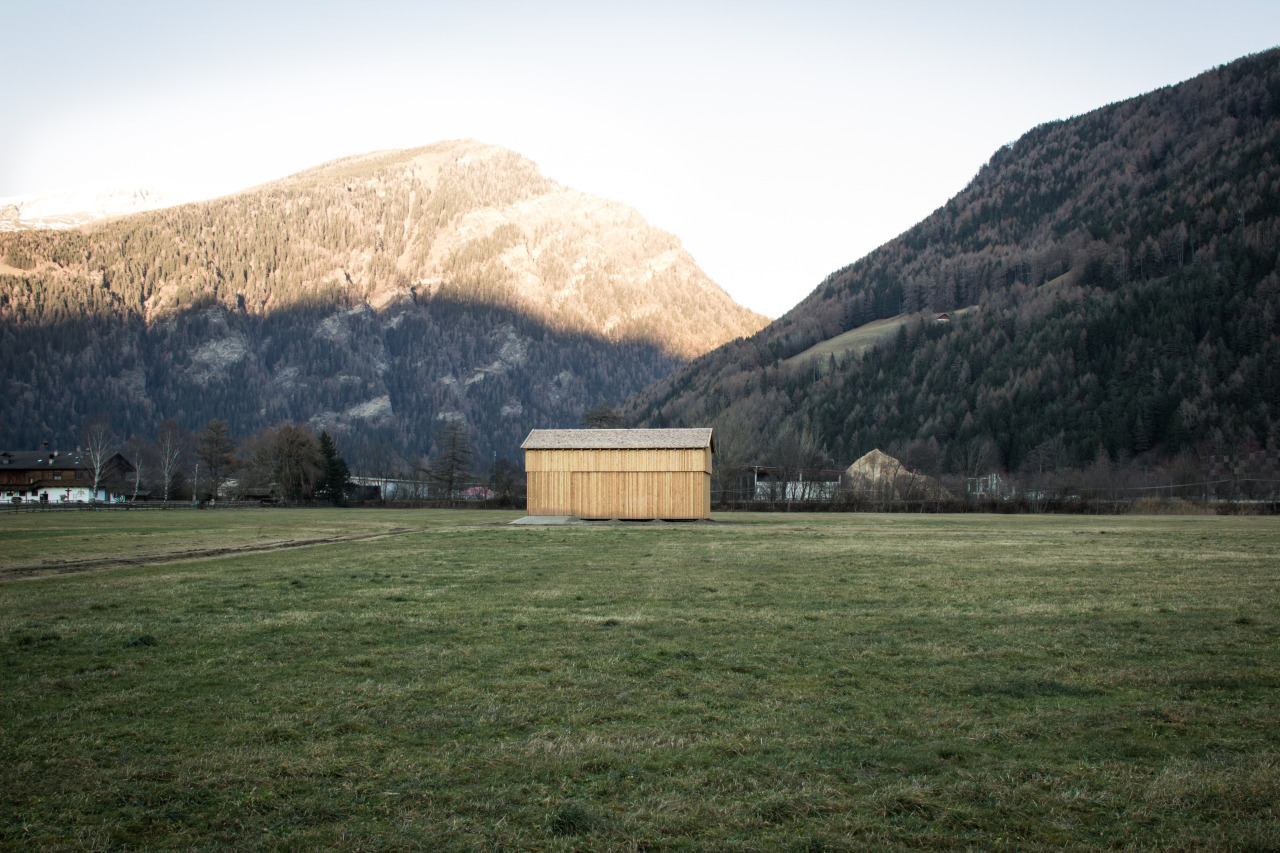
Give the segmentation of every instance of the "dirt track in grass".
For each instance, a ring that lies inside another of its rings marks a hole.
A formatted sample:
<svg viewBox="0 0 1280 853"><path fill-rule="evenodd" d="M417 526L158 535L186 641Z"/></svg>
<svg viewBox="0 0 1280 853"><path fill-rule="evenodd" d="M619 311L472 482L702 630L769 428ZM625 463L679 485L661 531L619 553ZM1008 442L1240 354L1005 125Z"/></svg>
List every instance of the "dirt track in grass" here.
<svg viewBox="0 0 1280 853"><path fill-rule="evenodd" d="M379 539L425 531L425 527L391 529L378 532L259 543L212 548L178 550L114 557L83 559L55 559L29 564L0 567L0 582L30 579L52 575L63 575L204 559L233 555L243 555L322 545Z"/></svg>

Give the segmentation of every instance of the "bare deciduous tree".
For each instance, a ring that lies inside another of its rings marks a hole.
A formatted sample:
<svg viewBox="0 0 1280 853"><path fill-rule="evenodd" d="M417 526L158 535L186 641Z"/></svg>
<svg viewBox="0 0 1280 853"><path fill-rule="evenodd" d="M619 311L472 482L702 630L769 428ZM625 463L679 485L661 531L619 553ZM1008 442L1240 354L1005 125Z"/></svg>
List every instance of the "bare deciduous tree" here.
<svg viewBox="0 0 1280 853"><path fill-rule="evenodd" d="M259 485L271 488L290 501L309 498L324 472L324 461L316 437L307 429L291 423L285 423L258 433L247 442L247 460L252 477Z"/></svg>
<svg viewBox="0 0 1280 853"><path fill-rule="evenodd" d="M146 441L135 436L130 438L125 444L124 453L133 465L132 489L131 500L136 503L140 492L143 478L150 475L154 464L154 452Z"/></svg>
<svg viewBox="0 0 1280 853"><path fill-rule="evenodd" d="M972 439L960 448L958 461L960 470L966 478L972 479L991 472L999 463L999 451L993 440L987 436L979 436Z"/></svg>
<svg viewBox="0 0 1280 853"><path fill-rule="evenodd" d="M714 423L713 430L715 449L713 464L716 482L719 487L722 502L737 498L743 476L749 463L750 443L749 430L732 407L720 415Z"/></svg>
<svg viewBox="0 0 1280 853"><path fill-rule="evenodd" d="M181 484L191 450L194 437L190 431L183 428L173 419L168 419L161 424L156 440L156 461L164 502L168 502L171 496Z"/></svg>
<svg viewBox="0 0 1280 853"><path fill-rule="evenodd" d="M585 428L623 429L627 426L621 415L605 400L601 398L593 408L587 410L580 425Z"/></svg>
<svg viewBox="0 0 1280 853"><path fill-rule="evenodd" d="M85 458L89 463L93 481L92 488L93 492L91 500L97 502L99 490L112 473L113 462L117 452L118 441L113 431L110 416L104 413L100 413L89 418L85 423L82 430L82 436Z"/></svg>
<svg viewBox="0 0 1280 853"><path fill-rule="evenodd" d="M813 431L807 425L799 429L789 426L782 429L774 446L772 455L778 470L778 477L783 491L782 496L789 506L792 500L808 501L814 498L814 474L819 466L820 447ZM805 474L809 474L807 484ZM800 484L793 487L792 483Z"/></svg>
<svg viewBox="0 0 1280 853"><path fill-rule="evenodd" d="M937 475L940 451L936 439L931 438L927 440L917 439L909 443L903 453L901 461L907 470L914 472L933 476Z"/></svg>

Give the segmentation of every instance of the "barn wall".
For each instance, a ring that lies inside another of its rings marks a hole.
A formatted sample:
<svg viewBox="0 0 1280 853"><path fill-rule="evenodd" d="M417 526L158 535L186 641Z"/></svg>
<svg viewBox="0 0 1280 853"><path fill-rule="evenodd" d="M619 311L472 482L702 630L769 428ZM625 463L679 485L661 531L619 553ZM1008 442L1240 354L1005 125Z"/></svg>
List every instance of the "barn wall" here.
<svg viewBox="0 0 1280 853"><path fill-rule="evenodd" d="M694 472L572 472L571 477L571 514L579 518L650 518L683 519L703 518L709 516L709 474Z"/></svg>
<svg viewBox="0 0 1280 853"><path fill-rule="evenodd" d="M526 450L526 465L529 515L564 515L582 518L652 518L685 519L709 518L712 452L708 449L690 449Z"/></svg>
<svg viewBox="0 0 1280 853"><path fill-rule="evenodd" d="M526 450L526 471L620 471L701 471L712 474L710 449L616 449Z"/></svg>
<svg viewBox="0 0 1280 853"><path fill-rule="evenodd" d="M571 473L567 471L559 472L527 470L527 513L532 516L573 516L571 497Z"/></svg>

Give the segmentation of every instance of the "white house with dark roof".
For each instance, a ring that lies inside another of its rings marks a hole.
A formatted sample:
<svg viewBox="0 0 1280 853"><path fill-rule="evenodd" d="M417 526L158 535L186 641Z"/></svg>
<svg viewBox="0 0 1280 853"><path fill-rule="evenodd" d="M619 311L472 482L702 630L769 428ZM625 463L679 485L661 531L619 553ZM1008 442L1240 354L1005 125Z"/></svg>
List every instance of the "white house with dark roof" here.
<svg viewBox="0 0 1280 853"><path fill-rule="evenodd" d="M0 499L9 502L63 503L68 502L118 502L126 499L120 485L125 476L135 471L134 465L121 454L115 453L103 467L104 474L94 495L94 467L87 454L77 451L0 451Z"/></svg>

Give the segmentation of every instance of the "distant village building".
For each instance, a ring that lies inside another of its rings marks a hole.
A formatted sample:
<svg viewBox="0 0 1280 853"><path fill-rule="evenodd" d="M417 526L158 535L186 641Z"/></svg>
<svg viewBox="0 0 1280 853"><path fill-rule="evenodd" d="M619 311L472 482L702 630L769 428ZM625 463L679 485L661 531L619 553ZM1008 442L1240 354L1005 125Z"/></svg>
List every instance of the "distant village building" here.
<svg viewBox="0 0 1280 853"><path fill-rule="evenodd" d="M970 498L985 500L1009 500L1016 497L1017 491L1014 483L1005 479L997 472L967 479L967 492Z"/></svg>
<svg viewBox="0 0 1280 853"><path fill-rule="evenodd" d="M93 467L87 454L79 452L39 451L0 451L0 495L6 502L25 502L58 503L99 501L112 503L127 500L128 494L123 485L124 478L135 471L134 465L119 453L114 454L103 467L104 473L95 495Z"/></svg>
<svg viewBox="0 0 1280 853"><path fill-rule="evenodd" d="M530 516L570 516L586 519L709 519L714 442L711 428L687 429L572 429L532 431L523 443L527 481L527 511Z"/></svg>
<svg viewBox="0 0 1280 853"><path fill-rule="evenodd" d="M837 470L823 470L801 471L770 466L752 466L753 498L758 501L834 501L839 497L842 471Z"/></svg>

